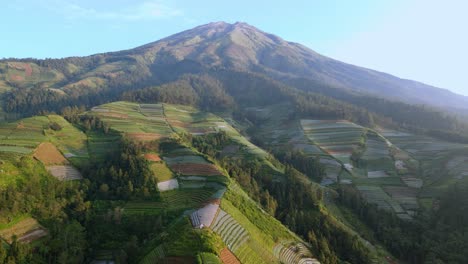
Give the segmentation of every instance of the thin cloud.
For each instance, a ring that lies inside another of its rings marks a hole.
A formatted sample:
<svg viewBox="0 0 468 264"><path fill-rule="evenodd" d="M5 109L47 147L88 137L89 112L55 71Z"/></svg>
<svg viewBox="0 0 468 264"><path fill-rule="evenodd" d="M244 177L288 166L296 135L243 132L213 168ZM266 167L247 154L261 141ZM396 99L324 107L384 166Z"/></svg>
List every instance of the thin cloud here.
<svg viewBox="0 0 468 264"><path fill-rule="evenodd" d="M78 4L60 0L55 0L48 3L48 8L68 19L82 19L105 20L124 20L128 21L149 20L165 19L184 15L182 11L157 0L150 0L139 3L116 10L99 10L82 6Z"/></svg>

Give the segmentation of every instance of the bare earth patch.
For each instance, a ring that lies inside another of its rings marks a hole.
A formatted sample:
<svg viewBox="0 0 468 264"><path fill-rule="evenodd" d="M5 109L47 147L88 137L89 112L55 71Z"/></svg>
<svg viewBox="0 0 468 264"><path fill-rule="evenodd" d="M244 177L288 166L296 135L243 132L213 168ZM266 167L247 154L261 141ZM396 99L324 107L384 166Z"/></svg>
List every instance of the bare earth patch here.
<svg viewBox="0 0 468 264"><path fill-rule="evenodd" d="M161 159L158 155L150 153L148 153L144 155L145 159L149 160L147 161L160 162L161 160Z"/></svg>
<svg viewBox="0 0 468 264"><path fill-rule="evenodd" d="M228 248L225 248L221 250L220 254L220 258L223 263L224 264L240 264L240 262L236 257Z"/></svg>
<svg viewBox="0 0 468 264"><path fill-rule="evenodd" d="M36 150L33 157L40 161L45 165L57 165L68 164L68 162L66 159L60 152L52 143L46 142L45 143L41 143Z"/></svg>

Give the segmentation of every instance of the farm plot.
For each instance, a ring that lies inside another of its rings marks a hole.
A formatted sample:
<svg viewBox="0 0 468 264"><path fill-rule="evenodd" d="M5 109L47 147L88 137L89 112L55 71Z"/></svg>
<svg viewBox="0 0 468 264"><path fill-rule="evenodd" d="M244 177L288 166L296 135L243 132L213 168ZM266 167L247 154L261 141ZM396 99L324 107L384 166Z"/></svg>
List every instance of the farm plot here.
<svg viewBox="0 0 468 264"><path fill-rule="evenodd" d="M435 183L439 185L447 183L451 180L443 177L448 173L456 179L464 178L463 172L467 169L462 167L467 162L459 163L457 159L463 159L462 156L467 156L468 145L446 142L436 139L424 136L416 135L394 131L386 130L386 131L381 132L399 148L407 152L413 158L417 160L417 168L420 168L421 176L428 185ZM405 160L405 165L411 167L415 167L415 165ZM458 165L463 165L458 169L454 168Z"/></svg>
<svg viewBox="0 0 468 264"><path fill-rule="evenodd" d="M174 176L173 174L164 162L155 162L150 164L150 168L153 173L153 174L157 179L158 182L162 182L170 180L174 178Z"/></svg>
<svg viewBox="0 0 468 264"><path fill-rule="evenodd" d="M27 243L31 242L47 235L47 230L42 227L35 219L31 218L26 218L12 226L8 228L0 230L0 237L11 244L13 236L16 236L20 242Z"/></svg>
<svg viewBox="0 0 468 264"><path fill-rule="evenodd" d="M118 133L112 133L104 134L99 132L91 131L88 134L88 145L90 158L94 160L104 160L109 154L118 150L120 137Z"/></svg>
<svg viewBox="0 0 468 264"><path fill-rule="evenodd" d="M3 124L0 128L0 145L4 151L11 151L19 153L29 153L27 149L33 150L39 144L47 139L43 132L44 128L48 127L49 122L46 116L36 116L36 117L26 118L21 120L17 123L9 123Z"/></svg>
<svg viewBox="0 0 468 264"><path fill-rule="evenodd" d="M170 179L172 180L162 181L157 183L158 188L161 192L166 191L172 190L174 189L178 189L179 187L179 185L177 179Z"/></svg>
<svg viewBox="0 0 468 264"><path fill-rule="evenodd" d="M40 144L34 153L34 158L35 158L40 161L45 165L59 165L68 164L67 160L53 144L48 142L45 142Z"/></svg>
<svg viewBox="0 0 468 264"><path fill-rule="evenodd" d="M161 200L153 202L145 201L132 201L125 204L124 209L124 214L159 214L163 210L184 210L196 208L200 208L206 205L211 199L211 197L216 190L208 188L198 189L189 190L177 189L164 192L161 192Z"/></svg>
<svg viewBox="0 0 468 264"><path fill-rule="evenodd" d="M405 210L410 211L414 211L418 209L419 205L417 199L417 190L413 188L404 187L398 186L387 186L382 188L389 194L391 198L398 202Z"/></svg>
<svg viewBox="0 0 468 264"><path fill-rule="evenodd" d="M209 164L205 159L204 157L196 155L181 155L183 156L169 157L164 157L164 161L169 165L173 165L189 163L198 164Z"/></svg>
<svg viewBox="0 0 468 264"><path fill-rule="evenodd" d="M190 215L190 219L193 227L201 229L201 228L208 227L210 226L218 211L219 207L219 202L212 202L210 203L209 203L203 207L196 210L192 213Z"/></svg>
<svg viewBox="0 0 468 264"><path fill-rule="evenodd" d="M394 200L390 196L385 193L381 187L377 186L361 185L357 185L356 187L367 202L377 205L381 209L390 211L394 211L395 213L400 214L405 213L405 210Z"/></svg>
<svg viewBox="0 0 468 264"><path fill-rule="evenodd" d="M366 131L365 128L350 122L343 120L308 120L302 119L301 124L302 128L306 136L313 142L326 152L337 159L346 164L351 164L350 158L354 149L358 148L359 144L363 141L363 136Z"/></svg>
<svg viewBox="0 0 468 264"><path fill-rule="evenodd" d="M366 148L364 152L360 158L360 162L367 171L368 177L372 177L370 172L379 171L393 172L395 170L395 166L393 158L390 151L390 147L385 140L373 131L369 131L367 134L366 144Z"/></svg>
<svg viewBox="0 0 468 264"><path fill-rule="evenodd" d="M185 203L194 203L198 205L208 200L215 191L214 189L210 189L206 189L190 190L174 190L169 192L165 192L165 193L161 195L163 199L168 205L172 206L177 205L181 205ZM196 208L196 205L191 207Z"/></svg>
<svg viewBox="0 0 468 264"><path fill-rule="evenodd" d="M301 243L292 243L289 245L285 245L281 243L278 243L273 250L275 256L282 262L280 263L291 264L301 263L304 264L321 264L317 259L313 258L311 252Z"/></svg>
<svg viewBox="0 0 468 264"><path fill-rule="evenodd" d="M221 250L220 255L221 260L223 264L239 264L241 263L236 257L228 248L225 248Z"/></svg>
<svg viewBox="0 0 468 264"><path fill-rule="evenodd" d="M66 156L70 157L72 161L75 159L88 159L89 157L87 145L87 135L75 127L67 121L62 117L57 115L49 115L48 118L51 124L55 123L59 125L60 129L56 131L52 129L45 130L47 136L57 147Z"/></svg>
<svg viewBox="0 0 468 264"><path fill-rule="evenodd" d="M152 162L160 162L161 160L161 159L157 154L151 153L146 153L145 155L144 153L144 158L149 161Z"/></svg>
<svg viewBox="0 0 468 264"><path fill-rule="evenodd" d="M46 166L47 171L55 177L60 180L66 181L71 180L79 180L83 178L81 174L75 167L68 165L54 165L50 166Z"/></svg>
<svg viewBox="0 0 468 264"><path fill-rule="evenodd" d="M164 118L162 106L157 104L153 105L149 104L145 105L140 105L135 103L123 102L112 102L114 103L105 104L98 107L94 107L88 114L95 115L101 118L102 121L110 126L110 128L121 133L125 134L128 138L139 141L151 141L170 136L173 133L171 129Z"/></svg>
<svg viewBox="0 0 468 264"><path fill-rule="evenodd" d="M202 135L210 133L214 133L223 130L230 129L230 126L221 118L213 114L205 112L199 111L191 107L185 106L164 104L164 112L168 122L172 127L172 128L178 132L187 132L193 135Z"/></svg>
<svg viewBox="0 0 468 264"><path fill-rule="evenodd" d="M232 251L236 251L243 244L249 239L249 235L247 231L230 215L224 211L220 209L214 221L211 225L211 229L220 235L223 241L228 247Z"/></svg>
<svg viewBox="0 0 468 264"><path fill-rule="evenodd" d="M188 163L184 164L179 164L169 165L170 168L176 173L182 175L197 175L212 176L223 175L216 167L215 165L211 164L201 164L191 163Z"/></svg>

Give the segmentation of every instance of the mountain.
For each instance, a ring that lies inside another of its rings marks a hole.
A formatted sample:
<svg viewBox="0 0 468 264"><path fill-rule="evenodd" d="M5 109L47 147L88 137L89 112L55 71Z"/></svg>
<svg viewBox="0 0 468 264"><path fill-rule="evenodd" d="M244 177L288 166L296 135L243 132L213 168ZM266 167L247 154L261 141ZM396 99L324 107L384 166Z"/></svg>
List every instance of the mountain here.
<svg viewBox="0 0 468 264"><path fill-rule="evenodd" d="M288 77L296 77L305 78L341 88L346 88L413 103L425 104L443 107L468 108L468 97L462 96L449 91L414 81L401 79L391 75L348 64L323 56L300 44L286 41L277 36L262 31L245 23L230 24L222 22L216 22L194 28L169 37L153 43L148 44L130 51L130 53L144 53L155 58L151 63L158 63L159 58L173 62L184 60L194 60L205 66L213 67L217 66L240 70L264 73L279 80Z"/></svg>
<svg viewBox="0 0 468 264"><path fill-rule="evenodd" d="M271 78L291 84L300 79L310 82L301 89L313 91L313 85L320 84L332 88L356 92L414 104L424 104L451 110L468 109L468 98L445 90L413 81L401 79L388 74L348 64L323 56L300 44L289 42L244 23L231 24L223 22L216 22L197 27L140 47L124 51L101 54L84 57L74 57L62 59L37 60L31 59L0 61L0 91L10 90L15 87L37 87L48 88L55 92L70 95L82 94L75 88L80 88L86 92L94 92L105 87L119 88L162 83L177 72L184 72L189 68L191 72L203 69L224 69L253 72L265 75Z"/></svg>

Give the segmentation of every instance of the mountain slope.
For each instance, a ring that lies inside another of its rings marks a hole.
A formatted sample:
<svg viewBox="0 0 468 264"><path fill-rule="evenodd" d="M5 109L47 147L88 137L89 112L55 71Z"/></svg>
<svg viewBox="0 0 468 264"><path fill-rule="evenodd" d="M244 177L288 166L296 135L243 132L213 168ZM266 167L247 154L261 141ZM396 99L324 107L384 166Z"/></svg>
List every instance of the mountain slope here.
<svg viewBox="0 0 468 264"><path fill-rule="evenodd" d="M321 55L300 44L286 41L274 35L266 33L254 27L244 23L229 24L222 22L217 22L197 27L129 51L132 54L144 52L156 63L176 62L183 60L193 60L207 66L218 66L264 73L279 79L286 77L301 77L325 83L334 86L372 93L378 95L414 103L428 104L443 107L449 107L467 108L468 98L449 91L414 81L401 79L391 75L341 62Z"/></svg>
<svg viewBox="0 0 468 264"><path fill-rule="evenodd" d="M58 96L62 95L75 96L98 92L108 88L115 92L125 89L162 83L185 72L198 72L208 69L220 68L239 71L249 71L267 75L278 80L290 80L289 84L294 84L294 79L301 78L332 87L366 93L410 103L425 104L453 110L458 109L468 109L468 98L445 90L413 81L401 79L391 75L348 64L323 56L300 44L289 42L244 23L229 24L224 22L216 22L197 27L140 47L124 51L100 54L84 57L74 57L59 59L36 60L32 59L0 61L0 91L7 91L17 87L46 89ZM7 111L11 111L15 108L6 106Z"/></svg>

